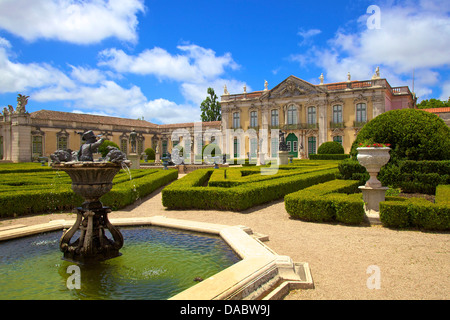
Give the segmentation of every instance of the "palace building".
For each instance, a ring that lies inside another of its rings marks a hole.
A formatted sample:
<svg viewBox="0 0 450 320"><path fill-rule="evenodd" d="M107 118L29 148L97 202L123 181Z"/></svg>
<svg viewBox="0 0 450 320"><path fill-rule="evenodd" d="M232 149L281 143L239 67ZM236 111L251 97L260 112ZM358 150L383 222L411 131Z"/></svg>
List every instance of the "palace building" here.
<svg viewBox="0 0 450 320"><path fill-rule="evenodd" d="M114 142L127 154L131 151L130 134L133 130L137 133L136 153L141 154L147 148L158 150L161 156L171 151L174 146L181 142L193 163L195 154L201 154L201 146L215 140L222 152L235 159L255 158L263 151L265 159L277 159L279 135L271 136L271 129L277 129L283 132L290 155L295 158L308 158L309 154L316 153L319 146L325 141L336 141L342 144L346 153L350 151L351 145L363 125L380 114L389 110L405 108L415 108L416 99L407 86L399 87L391 87L386 79L381 79L378 70L371 80L352 81L349 74L346 82L324 84L322 75L320 84L315 85L294 76L289 77L269 91L267 81L264 90L247 93L244 86L244 93L230 94L225 87L224 93L221 97L222 121L202 122L199 130L198 123L189 123L158 125L147 121L94 115L44 110L28 113L25 109L29 97L18 94L16 111L11 105L4 109L0 117L0 160L16 162L28 162L43 157L48 157L57 150L79 150L82 143L81 134L88 130L93 130L96 135L101 135ZM262 148L261 133L267 131L266 149ZM184 132L181 138L174 138L173 132ZM186 134L194 139L185 140Z"/></svg>
<svg viewBox="0 0 450 320"><path fill-rule="evenodd" d="M380 78L378 68L371 80L357 81L352 81L349 73L347 82L332 83L324 84L322 74L320 85L315 85L294 76L289 77L269 91L267 81L264 90L247 93L244 86L244 93L230 94L225 86L224 93L221 97L222 117L222 130L229 129L247 131L253 128L257 133L264 128L269 134L266 158L272 159L277 158L279 136L270 137L271 129L278 129L283 132L291 156L295 158L307 158L309 154L314 154L322 143L328 141L336 141L342 144L346 153L350 152L351 146L360 129L369 121L380 114L393 109L416 108L416 98L407 86L399 87L391 87L386 79ZM247 134L245 140L241 142L237 136L231 136L232 141L227 141L225 152L229 154L233 154L235 158L247 157L256 158L261 147L258 138Z"/></svg>
<svg viewBox="0 0 450 320"><path fill-rule="evenodd" d="M15 162L29 162L42 157L48 157L57 150L69 150L78 151L83 142L81 138L83 133L88 130L92 130L97 135L101 135L117 144L124 153L129 154L131 150L130 134L133 130L137 133L136 138L136 152L141 155L146 148L158 149L161 157L171 150L179 141L172 141L172 133L177 130L194 134L194 123L186 123L162 125L158 125L147 121L95 115L43 110L30 113L26 112L25 107L27 100L23 96L19 95L16 111L12 106L3 109L3 113L0 117L0 159ZM202 130L220 130L221 121L202 123Z"/></svg>

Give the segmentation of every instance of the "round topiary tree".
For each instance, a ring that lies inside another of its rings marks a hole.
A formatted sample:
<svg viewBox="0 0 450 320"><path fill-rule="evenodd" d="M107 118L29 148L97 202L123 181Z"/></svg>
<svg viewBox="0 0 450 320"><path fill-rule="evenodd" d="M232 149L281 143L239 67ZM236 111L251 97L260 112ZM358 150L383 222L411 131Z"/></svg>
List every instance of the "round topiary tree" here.
<svg viewBox="0 0 450 320"><path fill-rule="evenodd" d="M148 148L144 150L144 152L147 156L147 160L155 160L155 152L152 148Z"/></svg>
<svg viewBox="0 0 450 320"><path fill-rule="evenodd" d="M413 160L450 160L450 129L441 118L431 113L415 109L401 109L386 112L378 116L369 122L363 127L352 145L351 152L353 159L356 159L358 146L362 143L368 142L373 143L389 143L392 149L390 153L391 157L394 161L402 159Z"/></svg>
<svg viewBox="0 0 450 320"><path fill-rule="evenodd" d="M98 149L98 152L102 154L100 155L104 158L107 155L109 151L107 148L109 146L115 147L116 148L120 150L119 146L115 143L111 141L105 139Z"/></svg>
<svg viewBox="0 0 450 320"><path fill-rule="evenodd" d="M317 152L319 154L344 154L344 149L342 145L338 142L334 141L328 141L330 142L325 142L320 145Z"/></svg>

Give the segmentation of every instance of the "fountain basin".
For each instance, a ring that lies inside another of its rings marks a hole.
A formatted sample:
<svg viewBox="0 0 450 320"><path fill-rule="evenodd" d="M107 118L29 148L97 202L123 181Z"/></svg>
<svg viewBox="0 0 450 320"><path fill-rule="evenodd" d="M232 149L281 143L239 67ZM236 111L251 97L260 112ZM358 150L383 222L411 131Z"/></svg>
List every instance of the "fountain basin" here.
<svg viewBox="0 0 450 320"><path fill-rule="evenodd" d="M256 238L251 229L241 226L230 226L167 218L160 216L155 217L110 219L117 226L140 226L149 225L181 230L185 230L209 234L218 235L226 242L241 259L240 261L222 271L169 298L175 300L209 300L216 299L220 300L237 299L280 299L291 290L298 289L310 289L314 287L308 263L294 263L290 257L277 254ZM26 227L21 226L0 232L0 241L66 228L72 225L74 221L57 220L49 223Z"/></svg>

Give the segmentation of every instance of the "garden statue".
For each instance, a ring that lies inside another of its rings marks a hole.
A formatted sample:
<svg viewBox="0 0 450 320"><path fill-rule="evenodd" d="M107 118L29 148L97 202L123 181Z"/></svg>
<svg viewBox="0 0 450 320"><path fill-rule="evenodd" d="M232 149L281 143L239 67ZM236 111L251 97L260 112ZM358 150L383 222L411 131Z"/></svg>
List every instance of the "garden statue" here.
<svg viewBox="0 0 450 320"><path fill-rule="evenodd" d="M105 139L103 137L99 139L99 141L91 129L83 134L82 139L86 141L83 145L82 144L78 153L78 160L81 161L93 161L93 153L97 151L98 147L102 144Z"/></svg>
<svg viewBox="0 0 450 320"><path fill-rule="evenodd" d="M17 102L16 113L21 114L26 113L25 107L28 102L28 100L29 96L21 95L23 94L18 94Z"/></svg>
<svg viewBox="0 0 450 320"><path fill-rule="evenodd" d="M285 133L281 131L279 133L279 151L289 151L288 148L287 144L286 144L284 136L285 136Z"/></svg>
<svg viewBox="0 0 450 320"><path fill-rule="evenodd" d="M137 134L135 130L133 129L131 133L130 134L131 149L131 153L136 153L136 138Z"/></svg>
<svg viewBox="0 0 450 320"><path fill-rule="evenodd" d="M120 163L126 160L127 160L126 156L127 155L115 147L111 146L108 146L107 149L109 150L105 158L106 161L109 161L113 163Z"/></svg>
<svg viewBox="0 0 450 320"><path fill-rule="evenodd" d="M72 153L73 152L69 149L67 150L58 150L51 154L50 157L53 163L69 162L73 160Z"/></svg>

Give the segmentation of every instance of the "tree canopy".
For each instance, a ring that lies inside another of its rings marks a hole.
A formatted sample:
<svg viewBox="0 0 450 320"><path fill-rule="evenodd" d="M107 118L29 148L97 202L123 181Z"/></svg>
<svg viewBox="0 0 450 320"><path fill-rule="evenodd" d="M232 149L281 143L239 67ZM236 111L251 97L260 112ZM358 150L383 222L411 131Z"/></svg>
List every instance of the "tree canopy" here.
<svg viewBox="0 0 450 320"><path fill-rule="evenodd" d="M421 101L418 105L417 103L417 108L420 109L437 108L450 107L450 97L448 101L444 101L436 99L429 99Z"/></svg>
<svg viewBox="0 0 450 320"><path fill-rule="evenodd" d="M221 119L221 107L216 94L215 93L213 88L208 88L207 92L209 96L206 97L206 98L201 104L200 108L202 112L201 114L201 118L202 122L216 121L220 121Z"/></svg>

